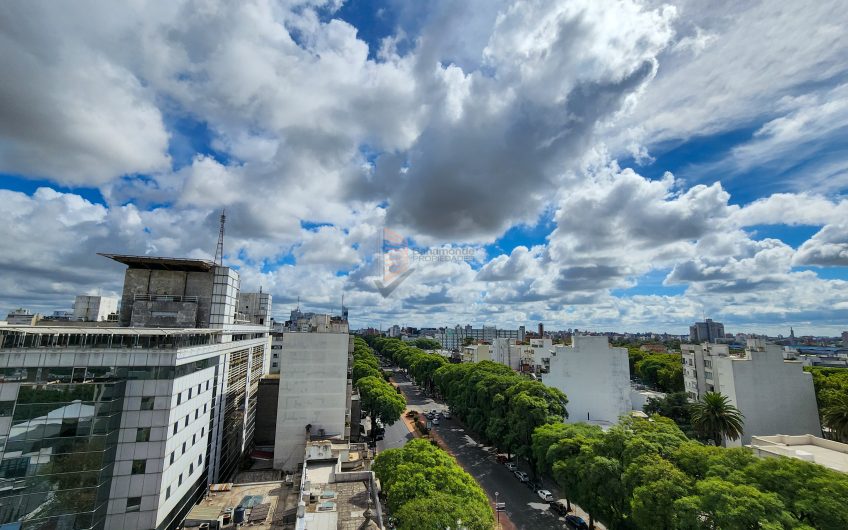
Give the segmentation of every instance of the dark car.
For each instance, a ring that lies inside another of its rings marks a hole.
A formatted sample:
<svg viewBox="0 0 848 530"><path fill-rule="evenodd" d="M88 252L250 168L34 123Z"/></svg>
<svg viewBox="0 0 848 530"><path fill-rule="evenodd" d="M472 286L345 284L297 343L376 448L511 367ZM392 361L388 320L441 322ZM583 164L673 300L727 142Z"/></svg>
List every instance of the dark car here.
<svg viewBox="0 0 848 530"><path fill-rule="evenodd" d="M556 513L561 516L567 515L569 510L568 509L566 502L562 500L558 500L550 504L550 509Z"/></svg>
<svg viewBox="0 0 848 530"><path fill-rule="evenodd" d="M574 530L589 530L589 526L581 517L574 515L567 515L565 518L565 522L567 527Z"/></svg>

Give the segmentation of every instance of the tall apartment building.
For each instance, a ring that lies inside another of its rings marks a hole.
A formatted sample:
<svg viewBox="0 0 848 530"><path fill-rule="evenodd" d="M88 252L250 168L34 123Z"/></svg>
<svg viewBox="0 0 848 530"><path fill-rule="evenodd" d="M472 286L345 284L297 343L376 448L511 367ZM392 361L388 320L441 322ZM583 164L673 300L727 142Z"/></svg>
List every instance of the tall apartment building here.
<svg viewBox="0 0 848 530"><path fill-rule="evenodd" d="M73 320L95 322L106 321L111 314L117 313L118 309L118 299L114 297L79 295L75 297L73 316Z"/></svg>
<svg viewBox="0 0 848 530"><path fill-rule="evenodd" d="M588 336L574 335L571 346L555 345L550 357L550 372L542 377L543 382L564 392L568 398L567 409L569 414L568 423L587 422L607 424L615 424L621 416L629 413L631 409L629 368L628 356L626 348L610 347L606 336Z"/></svg>
<svg viewBox="0 0 848 530"><path fill-rule="evenodd" d="M809 434L820 437L821 430L811 374L804 372L802 362L785 360L781 346L766 343L761 339L748 339L745 352L740 355L730 355L726 346L714 344L681 344L684 369L684 387L690 399L697 400L706 392L720 392L745 416L742 439L727 445L749 444L752 436L791 435Z"/></svg>
<svg viewBox="0 0 848 530"><path fill-rule="evenodd" d="M441 343L443 349L448 350L458 350L462 348L466 339L477 341L491 342L498 338L511 339L521 342L525 340L526 335L525 326L520 326L517 330L498 329L494 326L484 326L481 328L474 328L470 325L462 326L457 325L453 328L441 328L435 335L435 339Z"/></svg>
<svg viewBox="0 0 848 530"><path fill-rule="evenodd" d="M273 464L274 469L293 470L301 463L307 442L313 438L335 440L349 439L351 424L351 396L353 391L350 370L352 365L353 337L347 333L329 332L285 332L282 338L281 350L272 350L280 355L280 362L284 369L280 371Z"/></svg>
<svg viewBox="0 0 848 530"><path fill-rule="evenodd" d="M693 343L698 344L706 342L709 343L714 343L719 340L725 338L724 324L715 322L711 319L705 319L705 322L697 322L690 326L690 341Z"/></svg>
<svg viewBox="0 0 848 530"><path fill-rule="evenodd" d="M271 328L271 352L268 373L275 374L280 373L282 351L285 334L289 332L312 333L349 333L349 326L347 320L343 317L338 317L325 314L307 313L300 313L298 308L298 318L287 322L283 325L277 325Z"/></svg>
<svg viewBox="0 0 848 530"><path fill-rule="evenodd" d="M8 326L0 329L0 489L0 524L19 523L21 528L173 529L210 484L231 477L251 444L256 407L256 391L268 345L268 326L236 323L236 301L240 292L238 272L209 261L141 256L106 255L126 267L119 323L114 328L81 324L71 326Z"/></svg>

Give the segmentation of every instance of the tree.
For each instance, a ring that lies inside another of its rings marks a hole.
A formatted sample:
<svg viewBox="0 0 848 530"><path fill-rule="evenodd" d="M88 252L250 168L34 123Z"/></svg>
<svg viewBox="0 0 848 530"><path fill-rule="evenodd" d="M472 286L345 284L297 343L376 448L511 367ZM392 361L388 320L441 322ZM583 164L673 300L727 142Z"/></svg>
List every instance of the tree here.
<svg viewBox="0 0 848 530"><path fill-rule="evenodd" d="M642 410L650 416L659 415L673 420L684 433L689 437L693 437L694 433L691 421L691 411L692 405L689 401L686 392L674 392L662 398L649 398Z"/></svg>
<svg viewBox="0 0 848 530"><path fill-rule="evenodd" d="M354 386L358 386L358 381L363 378L371 376L375 377L382 378L382 372L372 366L372 365L360 360L355 360L352 371L352 379Z"/></svg>
<svg viewBox="0 0 848 530"><path fill-rule="evenodd" d="M752 486L735 484L718 478L712 478L697 482L695 494L675 501L675 514L681 521L678 527L682 529L697 528L705 528L727 530L780 529L792 526L792 518L777 495L760 491Z"/></svg>
<svg viewBox="0 0 848 530"><path fill-rule="evenodd" d="M718 446L722 444L724 438L735 440L741 438L743 431L743 414L734 406L730 404L727 397L717 392L707 392L698 403L694 404L692 408L692 422L695 430L710 438Z"/></svg>
<svg viewBox="0 0 848 530"><path fill-rule="evenodd" d="M398 518L398 529L410 529L441 530L461 519L464 526L474 530L491 530L495 521L486 495L473 478L460 467L450 455L421 438L409 442L402 448L385 450L377 457L372 468L380 481L387 498L387 508Z"/></svg>
<svg viewBox="0 0 848 530"><path fill-rule="evenodd" d="M393 386L376 376L364 377L358 381L362 408L368 412L371 418L371 428L372 438L376 436L374 425L377 418L385 425L391 425L400 418L406 406L406 402L402 395L397 392Z"/></svg>
<svg viewBox="0 0 848 530"><path fill-rule="evenodd" d="M437 340L426 338L420 338L413 341L414 346L423 350L437 350L441 348L441 343Z"/></svg>
<svg viewBox="0 0 848 530"><path fill-rule="evenodd" d="M838 440L844 441L848 440L848 389L833 398L828 406L822 410L822 421L824 425L833 431Z"/></svg>
<svg viewBox="0 0 848 530"><path fill-rule="evenodd" d="M638 528L662 530L675 530L677 526L677 514L673 502L690 494L692 489L690 478L668 461L647 456L642 456L627 467L624 477L625 486L630 491L631 519Z"/></svg>

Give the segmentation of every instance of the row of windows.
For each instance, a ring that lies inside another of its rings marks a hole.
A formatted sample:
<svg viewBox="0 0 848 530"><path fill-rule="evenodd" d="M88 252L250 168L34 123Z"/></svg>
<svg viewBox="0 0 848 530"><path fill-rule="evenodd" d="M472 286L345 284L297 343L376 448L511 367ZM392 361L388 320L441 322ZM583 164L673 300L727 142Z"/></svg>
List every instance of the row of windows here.
<svg viewBox="0 0 848 530"><path fill-rule="evenodd" d="M175 436L178 432L179 426L179 420L173 424L173 433ZM190 418L190 414L185 416L184 422L184 426L187 427L189 423ZM199 419L200 410L199 408L195 410L195 419ZM204 415L208 409L208 404L204 404L203 409Z"/></svg>
<svg viewBox="0 0 848 530"><path fill-rule="evenodd" d="M181 392L177 394L177 405L180 405L182 402L182 397L185 392ZM202 391L202 383L198 383L197 388L196 395L200 395ZM191 399L193 396L193 388L189 388L187 391L188 399ZM206 381L206 390L209 390L210 386L210 381Z"/></svg>
<svg viewBox="0 0 848 530"><path fill-rule="evenodd" d="M165 495L166 499L170 498L171 494L172 485L167 486ZM195 467L192 462L189 466L188 476L190 478L194 471ZM183 482L183 474L181 473L178 477L177 484L177 488L181 486ZM198 469L201 469L202 463L202 455L198 455L197 465Z"/></svg>
<svg viewBox="0 0 848 530"><path fill-rule="evenodd" d="M144 366L138 367L116 366L92 367L45 367L7 368L0 371L0 382L60 383L77 383L106 381L118 379L125 380L147 380L180 378L189 374L215 366L218 362L218 356L178 366Z"/></svg>

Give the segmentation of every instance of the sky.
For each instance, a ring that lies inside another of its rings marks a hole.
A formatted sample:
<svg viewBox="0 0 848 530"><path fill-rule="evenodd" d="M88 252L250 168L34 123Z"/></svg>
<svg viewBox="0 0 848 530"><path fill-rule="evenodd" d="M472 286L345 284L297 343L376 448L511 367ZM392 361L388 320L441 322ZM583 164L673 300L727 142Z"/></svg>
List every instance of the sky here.
<svg viewBox="0 0 848 530"><path fill-rule="evenodd" d="M47 313L71 309L75 295L120 293L124 268L96 252L212 259L215 252L220 212L227 210L224 264L240 270L242 290L271 292L276 316L285 318L298 301L305 310L338 312L343 295L353 327L489 325L511 328L544 322L546 328L686 333L689 324L706 316L725 323L728 332L834 335L848 328L848 44L848 13L838 1L664 2L648 0L432 0L284 0L58 3L39 0L4 2L0 10L0 217L0 312L20 307Z"/></svg>

